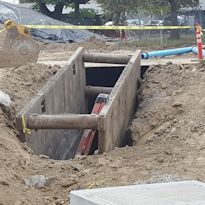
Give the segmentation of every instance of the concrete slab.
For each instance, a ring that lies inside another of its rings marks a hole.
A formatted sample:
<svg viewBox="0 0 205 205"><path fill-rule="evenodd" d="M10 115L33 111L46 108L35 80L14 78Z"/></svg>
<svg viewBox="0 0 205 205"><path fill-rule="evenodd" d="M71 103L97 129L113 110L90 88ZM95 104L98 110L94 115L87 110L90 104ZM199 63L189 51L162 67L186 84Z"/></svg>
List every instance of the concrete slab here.
<svg viewBox="0 0 205 205"><path fill-rule="evenodd" d="M200 63L196 60L198 59L190 58L181 58L181 59L176 58L174 59L152 59L142 60L141 62L142 66L159 65L166 65L168 62L172 62L174 64L195 64ZM85 67L113 67L111 68L117 67L115 68L125 66L124 64L115 64L97 63L85 63ZM48 60L50 61L43 60L39 60L38 63L40 63L53 66L54 65L58 65L62 66L66 64L67 61L56 61Z"/></svg>
<svg viewBox="0 0 205 205"><path fill-rule="evenodd" d="M70 194L70 204L73 205L134 205L205 205L205 184L197 181L184 181L182 182L175 182L139 185L126 186L122 187L109 188L95 189L91 190L73 191Z"/></svg>

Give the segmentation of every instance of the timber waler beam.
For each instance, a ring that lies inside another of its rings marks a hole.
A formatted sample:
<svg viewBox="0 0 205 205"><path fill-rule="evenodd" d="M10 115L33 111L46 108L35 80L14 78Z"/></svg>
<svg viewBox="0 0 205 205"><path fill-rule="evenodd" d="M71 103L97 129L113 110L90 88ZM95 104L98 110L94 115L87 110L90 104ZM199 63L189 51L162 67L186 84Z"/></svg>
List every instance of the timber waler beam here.
<svg viewBox="0 0 205 205"><path fill-rule="evenodd" d="M80 143L77 150L77 155L89 155L91 152L92 146L94 139L98 137L98 131L97 133L98 125L98 115L108 101L109 99L109 94L99 94L97 97L93 108L91 114L69 114L47 115L42 115L34 114L30 115L25 118L24 126L24 130L36 129L34 130L43 129L85 129L82 136Z"/></svg>
<svg viewBox="0 0 205 205"><path fill-rule="evenodd" d="M97 127L98 121L98 117L97 115L83 114L59 114L55 115L37 114L31 114L33 115L26 116L25 120L26 122L26 128L31 129L36 129L34 130L43 129L96 129Z"/></svg>
<svg viewBox="0 0 205 205"><path fill-rule="evenodd" d="M35 129L33 130L42 129L97 129L98 127L98 115L106 103L108 102L109 98L109 94L99 94L97 97L93 108L91 114L57 114L53 115L49 114L34 114L28 115L24 117L25 125L22 125L28 129Z"/></svg>

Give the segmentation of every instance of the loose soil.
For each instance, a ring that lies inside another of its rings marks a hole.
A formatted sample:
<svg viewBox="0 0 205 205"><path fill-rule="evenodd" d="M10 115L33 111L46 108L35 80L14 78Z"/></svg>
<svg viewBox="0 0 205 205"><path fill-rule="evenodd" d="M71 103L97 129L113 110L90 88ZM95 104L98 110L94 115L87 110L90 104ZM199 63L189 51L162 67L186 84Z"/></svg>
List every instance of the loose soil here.
<svg viewBox="0 0 205 205"><path fill-rule="evenodd" d="M81 189L135 184L174 181L179 180L199 180L205 182L205 174L203 171L205 167L205 131L204 127L205 121L205 96L204 92L205 82L205 65L179 65L151 66L145 74L141 87L139 95L139 107L129 129L133 139L133 147L117 148L111 152L100 155L87 156L65 161L58 161L47 159L43 156L35 156L30 148L25 144L20 142L16 136L17 132L14 127L14 116L42 87L57 71L60 67L56 66L52 67L46 66L42 64L29 64L15 68L6 68L0 69L0 89L10 95L13 102L11 110L0 109L0 205L29 205L50 204L55 205L68 204L70 191ZM58 44L44 44L40 43L42 49L41 54L41 58L49 58L49 55L53 56L57 56L57 59L67 59L71 54L79 45ZM49 184L43 188L29 188L25 185L24 180L35 175L43 175L47 177L53 177ZM122 51L114 51L116 47L107 46L103 43L90 42L90 45L84 44L91 51L99 51L101 49L110 53L120 52ZM129 49L122 52L133 52ZM55 54L59 51L59 55Z"/></svg>
<svg viewBox="0 0 205 205"><path fill-rule="evenodd" d="M69 192L72 190L85 189L92 185L92 188L134 184L172 181L190 179L205 181L205 175L203 171L205 164L205 133L204 126L205 120L204 111L205 97L203 89L205 85L205 67L202 65L186 65L182 66L172 65L154 66L150 67L146 74L141 87L139 109L130 127L131 132L134 142L132 147L117 148L111 152L100 155L96 155L65 161L56 161L48 159L44 159L44 156L35 156L28 147L17 139L15 130L8 126L5 113L1 110L0 129L0 204L12 204L19 205L30 204L34 205L43 204L67 204L69 200ZM50 68L40 65L29 65L13 69L5 70L5 77L1 79L1 89L11 95L16 110L21 109L30 97L36 93L39 89L53 74ZM24 180L33 175L42 175L54 178L50 185L40 189L34 188L29 188L25 185ZM40 72L34 72L38 68ZM31 82L29 85L25 84Z"/></svg>
<svg viewBox="0 0 205 205"><path fill-rule="evenodd" d="M14 103L14 106L17 111L20 111L43 86L48 79L55 75L60 68L59 66L49 66L42 64L29 63L29 64L24 65L19 67L5 68L0 69L0 88L1 90L9 95Z"/></svg>

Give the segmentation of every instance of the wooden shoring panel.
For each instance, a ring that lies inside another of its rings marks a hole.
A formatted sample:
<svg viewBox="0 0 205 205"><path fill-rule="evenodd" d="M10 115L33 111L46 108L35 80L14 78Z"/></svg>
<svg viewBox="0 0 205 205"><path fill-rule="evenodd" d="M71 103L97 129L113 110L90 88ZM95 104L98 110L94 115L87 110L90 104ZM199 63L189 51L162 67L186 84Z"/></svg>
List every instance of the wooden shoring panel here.
<svg viewBox="0 0 205 205"><path fill-rule="evenodd" d="M116 147L122 146L122 145L126 139L124 138L128 127L133 116L135 112L136 107L137 87L137 82L140 77L141 67L141 52L137 51L133 56L126 66L114 87L110 95L108 103L104 107L100 113L98 129L99 129L99 138L98 145L100 154L104 152L110 151Z"/></svg>
<svg viewBox="0 0 205 205"><path fill-rule="evenodd" d="M51 79L48 82L35 98L33 98L27 106L23 110L18 113L17 118L17 128L23 136L22 127L22 122L21 117L23 114L26 118L27 115L35 113L40 114L54 114L73 113L80 114L87 113L85 94L85 87L86 83L85 70L83 59L84 48L78 48L77 50L67 62L61 70ZM33 150L35 154L42 154L47 155L52 158L59 159L66 159L72 157L72 153L79 143L82 131L80 130L32 130L31 135L26 135L25 138L27 143Z"/></svg>
<svg viewBox="0 0 205 205"><path fill-rule="evenodd" d="M31 129L78 129L97 129L98 121L98 117L97 115L85 114L59 114L51 115L45 114L47 115L40 114L42 115L34 114L28 116L26 122L27 120L27 127Z"/></svg>

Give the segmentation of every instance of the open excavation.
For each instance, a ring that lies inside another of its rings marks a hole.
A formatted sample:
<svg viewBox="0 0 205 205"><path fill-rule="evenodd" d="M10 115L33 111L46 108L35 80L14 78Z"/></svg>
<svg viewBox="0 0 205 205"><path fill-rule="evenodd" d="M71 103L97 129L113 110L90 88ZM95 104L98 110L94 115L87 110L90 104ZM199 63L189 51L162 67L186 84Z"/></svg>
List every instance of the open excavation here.
<svg viewBox="0 0 205 205"><path fill-rule="evenodd" d="M51 204L55 205L66 204L76 205L81 204L137 204L143 205L162 198L162 204L174 204L189 201L191 205L200 200L204 205L205 159L205 117L204 113L205 97L204 93L205 81L205 67L203 61L198 61L194 53L199 54L199 50L195 45L176 49L165 49L158 51L143 51L137 46L129 47L125 44L121 44L120 48L115 44L109 44L94 38L81 43L71 44L44 43L33 39L27 28L12 21L7 21L0 28L6 28L7 32L0 34L0 167L0 205L26 205ZM189 194L184 198L178 195L178 189ZM149 196L146 195L149 188ZM202 58L204 54L202 49Z"/></svg>

